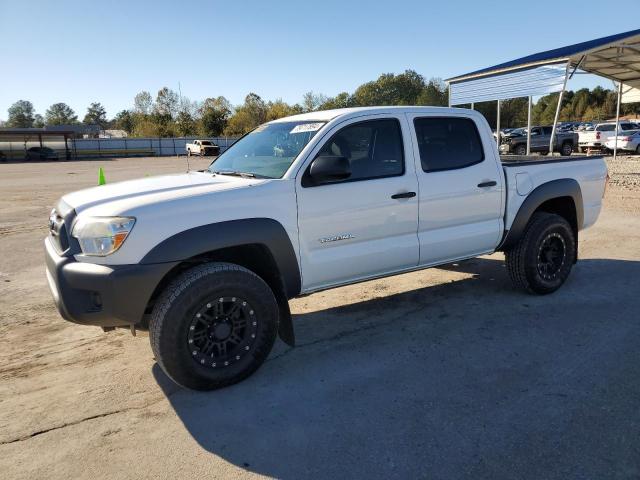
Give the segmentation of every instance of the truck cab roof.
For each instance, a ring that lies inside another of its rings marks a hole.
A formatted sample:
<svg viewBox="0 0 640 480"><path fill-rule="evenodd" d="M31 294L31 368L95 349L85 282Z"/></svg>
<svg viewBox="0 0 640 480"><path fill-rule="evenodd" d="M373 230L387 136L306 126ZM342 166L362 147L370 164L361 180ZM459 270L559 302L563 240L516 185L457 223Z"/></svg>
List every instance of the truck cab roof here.
<svg viewBox="0 0 640 480"><path fill-rule="evenodd" d="M297 121L318 121L327 122L339 118L347 119L359 116L365 114L369 115L373 114L394 113L409 113L414 112L437 113L447 114L454 113L463 113L469 114L469 110L460 108L450 107L416 106L373 106L369 107L353 107L310 112L281 118L268 123L273 123Z"/></svg>

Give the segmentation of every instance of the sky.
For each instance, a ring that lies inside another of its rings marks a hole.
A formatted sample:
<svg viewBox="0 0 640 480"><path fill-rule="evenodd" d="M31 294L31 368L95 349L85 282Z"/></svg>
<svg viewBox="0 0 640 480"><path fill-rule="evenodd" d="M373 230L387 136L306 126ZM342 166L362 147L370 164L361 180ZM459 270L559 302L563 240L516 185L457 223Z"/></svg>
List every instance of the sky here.
<svg viewBox="0 0 640 480"><path fill-rule="evenodd" d="M90 102L100 101L106 108L109 119L122 109L131 108L135 94L145 89L155 95L164 85L195 101L222 95L235 104L241 104L246 94L253 91L266 100L282 99L290 103L300 102L304 93L310 91L332 96L342 91L352 92L357 86L384 73L399 73L411 68L426 77L446 78L516 58L524 55L638 28L636 15L605 14L608 9L602 0L516 2L483 0L412 0L376 1L324 0L316 2L283 0L259 1L169 1L161 0L97 2L54 0L0 0L0 119L7 119L7 108L19 99L30 100L41 115L53 102L69 103L81 120ZM611 82L587 74L573 78L568 89L597 86L612 87Z"/></svg>

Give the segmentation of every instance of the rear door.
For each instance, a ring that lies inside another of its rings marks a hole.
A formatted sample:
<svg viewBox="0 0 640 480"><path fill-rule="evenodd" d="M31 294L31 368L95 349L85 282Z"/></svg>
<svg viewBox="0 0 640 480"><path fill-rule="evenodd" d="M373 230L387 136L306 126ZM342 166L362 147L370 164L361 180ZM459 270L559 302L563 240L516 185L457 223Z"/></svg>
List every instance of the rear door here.
<svg viewBox="0 0 640 480"><path fill-rule="evenodd" d="M419 251L417 235L418 215L417 181L407 121L403 113L384 115L371 115L345 121L331 130L314 150L299 173L296 181L300 251L303 279L303 291L313 290L414 267L418 265ZM309 185L306 181L311 161L320 155L343 156L349 160L352 172L348 179L321 185Z"/></svg>
<svg viewBox="0 0 640 480"><path fill-rule="evenodd" d="M417 113L407 115L412 126L420 196L418 235L420 246L420 265L441 263L493 251L502 235L503 227L503 179L502 168L493 143L488 141L491 137L488 125L465 114L438 116L430 116Z"/></svg>

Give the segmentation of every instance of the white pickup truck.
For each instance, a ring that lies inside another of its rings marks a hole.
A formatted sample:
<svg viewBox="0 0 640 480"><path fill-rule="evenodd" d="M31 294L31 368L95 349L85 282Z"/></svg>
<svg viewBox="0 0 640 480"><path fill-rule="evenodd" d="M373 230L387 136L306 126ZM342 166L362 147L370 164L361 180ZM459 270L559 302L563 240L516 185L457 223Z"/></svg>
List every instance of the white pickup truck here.
<svg viewBox="0 0 640 480"><path fill-rule="evenodd" d="M191 143L187 143L185 146L186 151L188 156L194 155L207 156L215 156L219 155L220 151L219 146L208 140L195 140Z"/></svg>
<svg viewBox="0 0 640 480"><path fill-rule="evenodd" d="M320 111L281 119L259 126L218 157L207 170L114 183L64 195L50 214L50 235L45 239L47 279L62 317L81 324L150 330L151 347L160 366L177 384L194 389L212 389L235 383L253 373L266 359L278 334L286 343L295 344L288 300L302 294L448 263L504 250L509 274L515 286L536 294L550 294L563 284L577 259L579 231L592 225L599 216L608 173L602 157L513 157L502 162L485 117L472 110L429 107L376 107Z"/></svg>
<svg viewBox="0 0 640 480"><path fill-rule="evenodd" d="M593 130L578 131L578 140L579 150L582 154L588 149L601 149L606 148L606 142L611 138L615 138L616 123L614 122L597 124ZM629 122L619 122L619 132L636 130L639 128L636 124Z"/></svg>

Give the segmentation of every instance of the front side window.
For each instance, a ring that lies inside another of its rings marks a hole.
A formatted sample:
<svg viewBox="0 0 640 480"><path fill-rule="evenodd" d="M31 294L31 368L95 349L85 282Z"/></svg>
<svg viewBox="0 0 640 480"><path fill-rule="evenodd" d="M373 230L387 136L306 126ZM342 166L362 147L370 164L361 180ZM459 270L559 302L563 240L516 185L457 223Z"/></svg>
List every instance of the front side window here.
<svg viewBox="0 0 640 480"><path fill-rule="evenodd" d="M213 173L233 175L244 175L262 178L281 178L302 150L324 124L324 122L295 121L264 124L258 127L239 140L212 162L208 170Z"/></svg>
<svg viewBox="0 0 640 480"><path fill-rule="evenodd" d="M470 119L457 117L428 117L424 118L415 118L414 123L422 167L425 172L429 172L464 168L481 162L485 159L480 137L474 122Z"/></svg>
<svg viewBox="0 0 640 480"><path fill-rule="evenodd" d="M402 136L400 125L397 119L386 119L361 122L345 127L328 140L316 156L343 156L349 161L351 169L351 176L345 181L355 181L402 175L404 171L404 160Z"/></svg>

